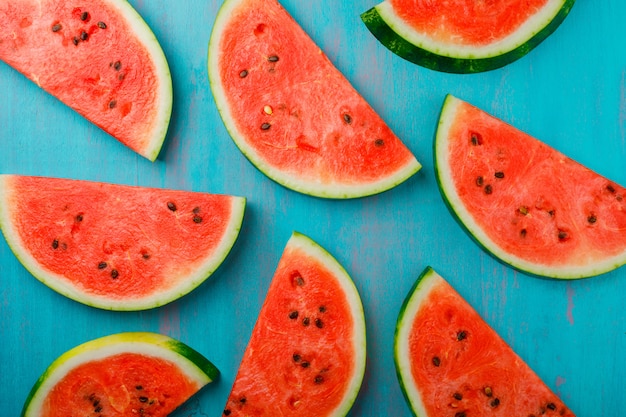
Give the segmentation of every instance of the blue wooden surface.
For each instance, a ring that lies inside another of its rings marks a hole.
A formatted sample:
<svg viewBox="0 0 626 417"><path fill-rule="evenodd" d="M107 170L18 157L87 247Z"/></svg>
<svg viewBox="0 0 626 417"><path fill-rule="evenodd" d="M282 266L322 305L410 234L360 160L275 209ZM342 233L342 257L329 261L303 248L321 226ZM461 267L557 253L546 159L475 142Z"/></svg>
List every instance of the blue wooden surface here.
<svg viewBox="0 0 626 417"><path fill-rule="evenodd" d="M626 267L588 280L565 282L530 277L503 266L476 247L447 212L435 183L431 142L444 94L452 93L523 129L620 184L626 184L626 61L625 32L626 4L621 0L579 0L562 26L546 41L526 57L502 69L475 75L451 75L425 70L396 57L379 44L361 23L358 15L375 4L375 0L331 1L283 0L283 4L415 154L425 167L407 183L380 195L352 201L327 201L294 193L267 179L242 156L228 135L217 112L208 83L206 65L207 44L220 0L178 2L131 0L159 38L172 69L175 105L167 143L155 164L133 153L7 66L0 63L0 172L64 177L242 195L249 199L241 236L224 264L210 280L184 298L161 308L142 312L109 312L87 307L58 295L33 278L15 258L3 239L0 245L0 415L16 417L33 382L58 355L84 341L116 332L141 330L165 333L193 346L220 367L223 377L174 414L178 416L220 416L277 261L293 229L307 234L331 252L347 268L362 295L367 321L368 362L365 379L351 416L410 416L395 376L392 351L395 320L404 297L423 268L429 264L449 280L578 416L621 417L626 375Z"/></svg>

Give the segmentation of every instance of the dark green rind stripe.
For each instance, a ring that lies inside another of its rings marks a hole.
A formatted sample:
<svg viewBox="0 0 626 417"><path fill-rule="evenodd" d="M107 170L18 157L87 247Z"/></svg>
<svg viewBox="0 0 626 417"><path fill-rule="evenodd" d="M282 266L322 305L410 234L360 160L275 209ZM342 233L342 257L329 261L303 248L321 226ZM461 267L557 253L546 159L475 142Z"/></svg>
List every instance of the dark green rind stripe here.
<svg viewBox="0 0 626 417"><path fill-rule="evenodd" d="M205 357L194 349L180 341L172 339L168 344L169 349L183 356L189 360L210 378L210 382L214 382L219 377L220 373L217 367Z"/></svg>
<svg viewBox="0 0 626 417"><path fill-rule="evenodd" d="M483 72L500 68L524 56L552 34L568 15L576 0L568 0L553 19L542 29L524 43L513 49L491 57L475 59L441 55L415 45L403 38L384 20L375 7L362 14L361 19L373 35L389 50L408 61L430 69L442 72L463 74Z"/></svg>
<svg viewBox="0 0 626 417"><path fill-rule="evenodd" d="M423 282L435 272L429 265L425 269L417 279L408 293L400 309L397 320L394 335L394 362L396 370L396 375L404 397L413 415L417 417L423 417L418 415L413 408L409 395L406 389L405 382L400 371L400 362L401 358L398 357L398 347L399 341L398 336L400 329L408 318L405 319L405 315L407 307Z"/></svg>

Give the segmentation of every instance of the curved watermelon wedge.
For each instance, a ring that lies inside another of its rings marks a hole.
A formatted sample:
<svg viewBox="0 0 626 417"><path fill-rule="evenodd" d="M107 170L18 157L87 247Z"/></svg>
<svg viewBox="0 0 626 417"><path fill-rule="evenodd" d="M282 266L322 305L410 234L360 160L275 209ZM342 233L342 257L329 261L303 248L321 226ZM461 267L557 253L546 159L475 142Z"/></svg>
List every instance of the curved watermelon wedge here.
<svg viewBox="0 0 626 417"><path fill-rule="evenodd" d="M239 149L257 168L279 184L302 193L328 198L356 198L385 191L406 180L421 168L414 156L359 94L297 23L276 0L228 0L223 3L215 22L208 50L208 70L214 98L226 127Z"/></svg>
<svg viewBox="0 0 626 417"><path fill-rule="evenodd" d="M347 414L356 398L364 375L366 356L365 321L359 294L349 275L329 253L309 238L296 232L288 241L278 265L243 358L224 411L223 416L297 416L310 417L343 416Z"/></svg>
<svg viewBox="0 0 626 417"><path fill-rule="evenodd" d="M219 371L210 361L184 343L163 335L144 332L134 332L110 335L84 343L68 351L56 359L41 376L35 384L25 402L21 417L109 416L141 416L164 417L168 415L204 386L219 377Z"/></svg>
<svg viewBox="0 0 626 417"><path fill-rule="evenodd" d="M416 282L403 303L396 326L394 350L397 374L405 397L414 414L421 417L544 416L575 416L567 407L536 374L511 348L443 278L430 268L426 268Z"/></svg>
<svg viewBox="0 0 626 417"><path fill-rule="evenodd" d="M156 307L170 302L193 290L211 275L223 261L237 238L244 215L245 199L241 197L53 178L6 175L0 175L0 226L9 245L19 260L35 277L54 290L79 302L104 309L121 310L138 310Z"/></svg>
<svg viewBox="0 0 626 417"><path fill-rule="evenodd" d="M150 28L126 0L0 0L0 58L64 103L135 151L152 161L156 159L167 133L172 109L172 83L167 61L161 48Z"/></svg>
<svg viewBox="0 0 626 417"><path fill-rule="evenodd" d="M361 19L376 38L386 47L397 55L411 62L433 70L452 73L477 73L502 67L524 56L554 32L566 17L576 0L513 0L500 2L467 0L435 1L411 0L386 0L361 15Z"/></svg>
<svg viewBox="0 0 626 417"><path fill-rule="evenodd" d="M449 95L443 105L434 146L436 174L441 193L450 210L467 232L485 249L497 259L524 272L545 277L570 279L589 277L613 270L626 262L626 189L590 170L536 139L469 104Z"/></svg>

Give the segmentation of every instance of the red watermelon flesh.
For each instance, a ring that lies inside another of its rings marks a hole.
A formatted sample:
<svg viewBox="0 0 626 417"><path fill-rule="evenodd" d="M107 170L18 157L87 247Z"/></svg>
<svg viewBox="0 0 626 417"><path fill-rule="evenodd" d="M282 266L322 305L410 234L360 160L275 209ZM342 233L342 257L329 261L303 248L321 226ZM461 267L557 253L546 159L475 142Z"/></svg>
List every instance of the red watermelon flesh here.
<svg viewBox="0 0 626 417"><path fill-rule="evenodd" d="M171 78L164 54L150 29L126 0L61 0L1 0L0 5L0 58L47 91L132 149L151 160L157 157L168 128L172 104Z"/></svg>
<svg viewBox="0 0 626 417"><path fill-rule="evenodd" d="M18 258L34 276L57 291L78 301L104 308L133 310L153 307L164 304L185 294L200 284L219 266L234 243L242 221L245 200L241 197L100 183L65 179L4 175L0 179L0 224L8 242Z"/></svg>
<svg viewBox="0 0 626 417"><path fill-rule="evenodd" d="M499 7L494 7L494 2L469 0L427 1L405 0L388 0L390 5L401 19L420 33L426 33L438 42L442 43L477 46L495 43L513 33L531 17L548 4L550 0L509 0L497 2Z"/></svg>
<svg viewBox="0 0 626 417"><path fill-rule="evenodd" d="M340 265L324 250L304 235L294 233L286 247L277 268L238 371L233 387L224 410L223 416L342 416L347 413L355 399L362 381L365 364L365 325L360 299L352 281Z"/></svg>
<svg viewBox="0 0 626 417"><path fill-rule="evenodd" d="M436 171L444 199L459 221L478 242L497 258L519 269L538 275L559 278L581 278L612 270L626 262L626 189L580 164L549 146L514 127L459 99L449 96L443 107L435 144Z"/></svg>
<svg viewBox="0 0 626 417"><path fill-rule="evenodd" d="M424 417L536 416L575 416L564 403L512 349L444 279L428 267L417 281L404 303L399 316L396 330L395 359L403 391L410 406L416 415Z"/></svg>
<svg viewBox="0 0 626 417"><path fill-rule="evenodd" d="M407 179L421 167L407 148L298 24L276 0L228 0L223 5L216 20L209 48L209 74L215 99L226 126L237 145L253 164L272 179L292 189L321 197L340 198L358 197L383 191Z"/></svg>
<svg viewBox="0 0 626 417"><path fill-rule="evenodd" d="M175 364L156 358L133 353L122 353L105 359L88 362L72 370L56 385L44 402L43 407L46 412L40 417L63 417L81 415L87 410L111 417L131 415L133 409L138 416L138 410L143 409L144 416L166 416L202 387L197 382L188 380ZM158 369L158 376L151 375Z"/></svg>

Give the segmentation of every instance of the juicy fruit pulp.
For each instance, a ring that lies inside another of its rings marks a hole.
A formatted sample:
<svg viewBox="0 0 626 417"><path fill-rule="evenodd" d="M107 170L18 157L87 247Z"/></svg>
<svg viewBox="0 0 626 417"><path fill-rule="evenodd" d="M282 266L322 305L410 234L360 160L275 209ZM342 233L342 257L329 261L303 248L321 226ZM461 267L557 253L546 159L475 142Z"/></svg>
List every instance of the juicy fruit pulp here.
<svg viewBox="0 0 626 417"><path fill-rule="evenodd" d="M422 167L406 147L326 57L320 49L276 0L227 0L221 8L214 27L209 49L209 75L215 99L226 127L237 145L255 166L275 181L291 189L320 197L335 198L359 197L384 191L404 181Z"/></svg>
<svg viewBox="0 0 626 417"><path fill-rule="evenodd" d="M498 259L519 269L537 275L558 278L582 278L610 271L626 262L626 189L588 169L545 144L475 107L449 95L444 104L436 137L435 150L436 168L439 185L448 206L468 232L485 248Z"/></svg>
<svg viewBox="0 0 626 417"><path fill-rule="evenodd" d="M295 233L286 246L271 283L223 413L226 416L343 416L348 412L359 390L365 367L365 324L360 298L349 276L331 255L305 236Z"/></svg>
<svg viewBox="0 0 626 417"><path fill-rule="evenodd" d="M2 175L0 179L0 224L8 242L18 258L34 276L55 290L78 301L101 308L121 310L139 310L165 304L187 293L204 281L222 262L237 238L243 217L245 200L240 197L52 178Z"/></svg>
<svg viewBox="0 0 626 417"><path fill-rule="evenodd" d="M205 385L218 377L219 372L210 361L183 343L165 336L151 333L121 333L90 341L70 350L53 362L36 383L27 399L21 417L39 417L98 416L120 417L135 415L142 416L165 417Z"/></svg>
<svg viewBox="0 0 626 417"><path fill-rule="evenodd" d="M393 52L405 59L431 69L455 73L472 73L496 69L522 57L553 33L567 15L574 4L574 0L509 0L494 2L467 0L435 1L409 0L386 0L363 14L362 20L381 43Z"/></svg>
<svg viewBox="0 0 626 417"><path fill-rule="evenodd" d="M159 153L169 125L172 103L172 86L168 65L162 50L150 29L126 0L84 0L77 2L70 0L1 0L0 5L0 58L47 91L129 147L150 160L154 160Z"/></svg>
<svg viewBox="0 0 626 417"><path fill-rule="evenodd" d="M396 329L395 352L396 366L404 394L413 412L420 417L468 416L575 416L566 406L540 379L527 365L444 279L428 267L417 281L407 297L400 312Z"/></svg>

